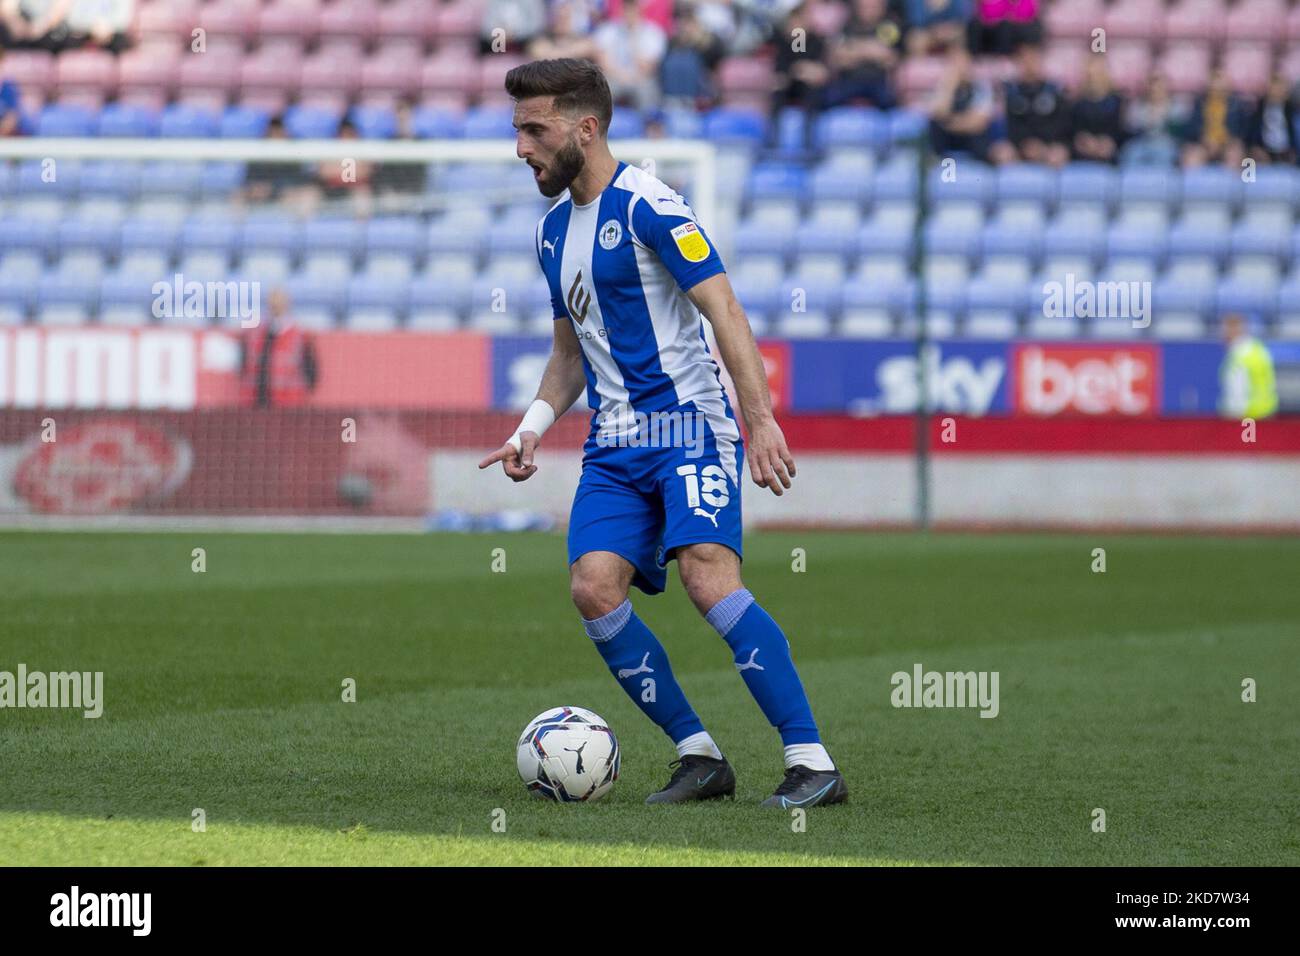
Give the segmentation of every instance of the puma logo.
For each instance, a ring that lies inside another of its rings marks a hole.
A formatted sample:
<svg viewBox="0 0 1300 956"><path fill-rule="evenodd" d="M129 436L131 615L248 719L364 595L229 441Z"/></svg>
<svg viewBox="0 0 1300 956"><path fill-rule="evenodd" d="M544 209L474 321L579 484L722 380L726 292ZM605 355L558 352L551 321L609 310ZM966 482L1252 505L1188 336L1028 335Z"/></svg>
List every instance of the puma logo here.
<svg viewBox="0 0 1300 956"><path fill-rule="evenodd" d="M549 249L554 259L556 249L554 241L544 239L542 243L543 249Z"/></svg>
<svg viewBox="0 0 1300 956"><path fill-rule="evenodd" d="M693 512L694 515L701 516L709 519L715 528L717 530L717 515L722 509L718 508L711 514L702 508L696 507Z"/></svg>
<svg viewBox="0 0 1300 956"><path fill-rule="evenodd" d="M738 672L749 669L753 669L761 671L766 669L763 666L756 663L755 659L760 649L755 647L751 652L749 660L743 663L736 663L736 667Z"/></svg>
<svg viewBox="0 0 1300 956"><path fill-rule="evenodd" d="M568 752L573 752L577 754L576 764L575 769L576 773L580 774L584 772L584 768L582 752L587 744L585 740L579 748L563 748Z"/></svg>
<svg viewBox="0 0 1300 956"><path fill-rule="evenodd" d="M620 669L617 673L617 678L621 680L641 673L654 673L654 670L648 666L649 651L644 656L640 665L634 669Z"/></svg>

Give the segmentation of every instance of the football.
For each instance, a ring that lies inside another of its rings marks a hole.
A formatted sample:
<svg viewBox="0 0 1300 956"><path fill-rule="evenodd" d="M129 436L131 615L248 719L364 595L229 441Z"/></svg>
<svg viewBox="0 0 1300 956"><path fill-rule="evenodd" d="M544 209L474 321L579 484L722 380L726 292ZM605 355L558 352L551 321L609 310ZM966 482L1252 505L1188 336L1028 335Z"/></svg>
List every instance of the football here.
<svg viewBox="0 0 1300 956"><path fill-rule="evenodd" d="M592 801L604 796L618 778L620 754L616 737L603 719L592 711L571 705L545 710L526 725L517 742L517 765L520 776L528 790L538 797L561 802Z"/></svg>

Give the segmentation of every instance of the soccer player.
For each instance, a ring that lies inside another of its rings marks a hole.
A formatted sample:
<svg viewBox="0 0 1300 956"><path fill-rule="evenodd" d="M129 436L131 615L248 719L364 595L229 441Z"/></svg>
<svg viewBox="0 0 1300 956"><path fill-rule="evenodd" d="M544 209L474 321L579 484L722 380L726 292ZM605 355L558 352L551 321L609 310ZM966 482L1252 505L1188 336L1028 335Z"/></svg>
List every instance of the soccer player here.
<svg viewBox="0 0 1300 956"><path fill-rule="evenodd" d="M525 481L536 472L535 453L546 429L586 391L593 418L568 529L571 594L589 636L608 667L637 706L670 737L678 753L669 782L646 803L674 803L735 795L735 774L674 678L665 649L634 612L628 596L631 584L650 595L664 591L667 561L676 559L681 580L692 602L729 645L743 681L784 743L786 776L763 806L808 807L844 801L847 787L822 742L784 633L741 582L740 468L746 456L753 481L780 496L789 487L796 468L772 411L765 373L752 333L715 249L684 198L643 169L614 160L606 138L612 112L611 92L599 68L583 59L533 61L510 70L504 85L514 101L517 155L529 164L542 195L559 198L536 227L537 256L550 288L554 320L553 348L536 397L513 436L479 464L483 469L499 461L512 480ZM747 449L703 334L701 313L708 317L739 397L749 436Z"/></svg>

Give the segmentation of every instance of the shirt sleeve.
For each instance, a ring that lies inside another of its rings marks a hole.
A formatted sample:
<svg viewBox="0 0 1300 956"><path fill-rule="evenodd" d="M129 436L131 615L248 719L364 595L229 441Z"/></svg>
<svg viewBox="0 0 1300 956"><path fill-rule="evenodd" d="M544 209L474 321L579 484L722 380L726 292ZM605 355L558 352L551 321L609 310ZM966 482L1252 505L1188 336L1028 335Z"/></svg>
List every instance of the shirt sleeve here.
<svg viewBox="0 0 1300 956"><path fill-rule="evenodd" d="M543 275L543 279L547 284L551 303L553 320L568 319L568 312L560 298L551 285L549 277L546 272L543 257L543 231L545 223L545 218L538 222L536 234L536 248L539 265Z"/></svg>
<svg viewBox="0 0 1300 956"><path fill-rule="evenodd" d="M654 251L682 290L688 291L699 282L726 271L715 247L696 220L694 214L680 197L655 197L641 196L633 207L631 217L632 231L637 242Z"/></svg>

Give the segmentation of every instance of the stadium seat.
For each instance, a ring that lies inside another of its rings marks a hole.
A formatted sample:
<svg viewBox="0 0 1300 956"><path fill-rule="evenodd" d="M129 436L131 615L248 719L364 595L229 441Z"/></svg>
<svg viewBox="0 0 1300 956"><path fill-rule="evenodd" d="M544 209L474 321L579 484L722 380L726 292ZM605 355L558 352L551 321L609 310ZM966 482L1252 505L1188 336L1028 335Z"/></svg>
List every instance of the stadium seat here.
<svg viewBox="0 0 1300 956"><path fill-rule="evenodd" d="M845 311L836 328L837 334L844 337L857 338L888 338L893 334L894 324L891 314L886 309L854 309Z"/></svg>

